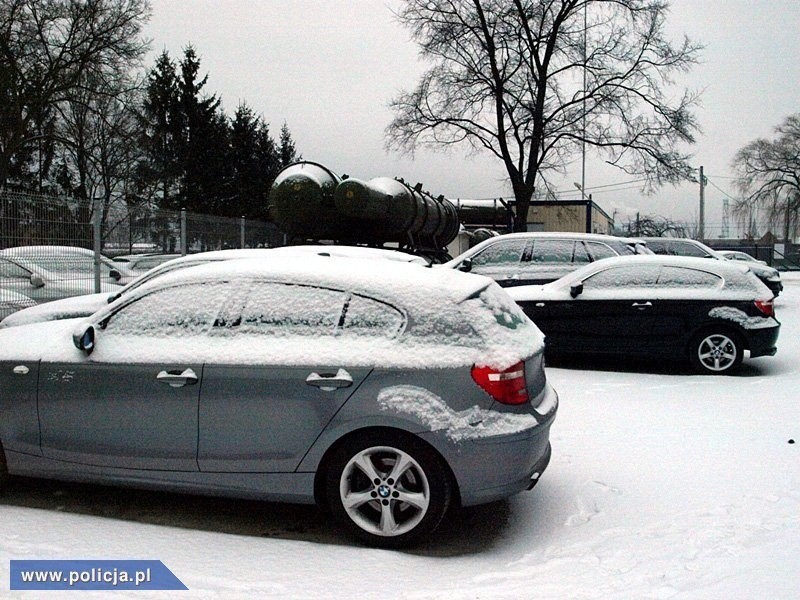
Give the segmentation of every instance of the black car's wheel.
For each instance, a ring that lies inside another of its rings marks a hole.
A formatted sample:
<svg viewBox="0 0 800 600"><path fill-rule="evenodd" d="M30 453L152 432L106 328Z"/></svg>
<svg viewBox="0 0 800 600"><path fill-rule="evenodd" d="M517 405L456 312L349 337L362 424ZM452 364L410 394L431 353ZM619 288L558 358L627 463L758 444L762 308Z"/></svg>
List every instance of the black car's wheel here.
<svg viewBox="0 0 800 600"><path fill-rule="evenodd" d="M702 332L695 336L690 346L690 355L692 363L695 369L702 373L711 374L727 374L735 370L741 363L743 359L743 345L739 336L731 331L710 329Z"/></svg>
<svg viewBox="0 0 800 600"><path fill-rule="evenodd" d="M410 436L397 433L373 432L349 440L336 450L329 463L325 476L326 499L334 516L341 525L357 538L371 545L392 548L408 546L428 535L439 525L449 506L453 493L449 472L441 459L431 448Z"/></svg>

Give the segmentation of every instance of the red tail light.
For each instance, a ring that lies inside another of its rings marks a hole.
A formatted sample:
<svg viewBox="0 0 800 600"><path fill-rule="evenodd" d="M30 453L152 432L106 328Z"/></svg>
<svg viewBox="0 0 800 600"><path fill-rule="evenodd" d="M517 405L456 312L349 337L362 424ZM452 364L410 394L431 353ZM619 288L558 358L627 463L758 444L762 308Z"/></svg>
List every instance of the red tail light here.
<svg viewBox="0 0 800 600"><path fill-rule="evenodd" d="M758 309L764 316L769 317L775 317L773 299L768 300L756 300L754 303Z"/></svg>
<svg viewBox="0 0 800 600"><path fill-rule="evenodd" d="M526 383L524 362L519 362L505 370L498 370L493 368L473 366L471 373L475 382L496 400L504 404L517 405L529 402L529 398Z"/></svg>

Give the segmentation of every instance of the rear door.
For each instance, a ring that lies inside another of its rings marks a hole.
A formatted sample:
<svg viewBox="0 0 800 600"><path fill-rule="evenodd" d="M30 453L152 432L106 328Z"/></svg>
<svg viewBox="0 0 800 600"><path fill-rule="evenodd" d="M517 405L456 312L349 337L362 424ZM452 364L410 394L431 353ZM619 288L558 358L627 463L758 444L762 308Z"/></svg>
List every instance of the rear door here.
<svg viewBox="0 0 800 600"><path fill-rule="evenodd" d="M255 281L243 284L237 294L243 301L240 316L225 320L225 326L216 328L215 336L231 346L231 354L247 358L252 364L225 364L224 358L205 367L200 401L198 462L202 471L225 472L290 472L295 470L305 454L332 418L369 374L370 340L391 338L399 332L404 322L403 314L387 304L342 291L308 286Z"/></svg>
<svg viewBox="0 0 800 600"><path fill-rule="evenodd" d="M600 271L583 281L583 292L576 297L549 303L547 307L547 328L544 332L552 337L548 341L553 350L579 352L635 354L651 352L653 344L651 337L652 312L656 302L652 295L657 283L660 265L638 265L634 267L616 267Z"/></svg>
<svg viewBox="0 0 800 600"><path fill-rule="evenodd" d="M523 258L526 254L526 250L529 246L531 240L516 238L496 240L478 253L471 257L472 267L470 272L490 277L496 281L502 286L519 285L519 280Z"/></svg>
<svg viewBox="0 0 800 600"><path fill-rule="evenodd" d="M569 273L589 261L582 244L578 249L578 263L574 263L575 241L567 239L538 239L534 241L532 250L528 261L523 265L523 269L519 277L519 285L542 284L551 282Z"/></svg>
<svg viewBox="0 0 800 600"><path fill-rule="evenodd" d="M659 278L658 286L661 291L661 299L653 305L652 316L652 341L665 351L677 356L682 355L690 336L696 328L710 320L709 312L714 307L719 305L719 301L713 299L723 285L722 278L712 273L690 268L671 266L663 266Z"/></svg>

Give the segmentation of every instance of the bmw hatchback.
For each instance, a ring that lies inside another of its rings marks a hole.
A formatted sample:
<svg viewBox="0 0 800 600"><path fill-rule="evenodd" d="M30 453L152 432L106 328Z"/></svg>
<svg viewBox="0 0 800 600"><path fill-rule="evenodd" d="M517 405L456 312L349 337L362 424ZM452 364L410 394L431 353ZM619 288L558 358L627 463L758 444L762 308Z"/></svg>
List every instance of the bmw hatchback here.
<svg viewBox="0 0 800 600"><path fill-rule="evenodd" d="M746 352L752 357L775 355L780 324L775 318L772 292L746 267L732 262L683 257L659 256L610 258L590 265L548 285L511 288L509 292L546 335L548 354L607 354L689 360L701 373L724 374L732 372L741 364Z"/></svg>
<svg viewBox="0 0 800 600"><path fill-rule="evenodd" d="M316 257L282 258L207 264L166 274L143 285L84 320L76 319L22 325L0 331L0 478L13 474L328 506L341 525L361 541L395 548L412 543L434 531L450 506L490 502L533 487L549 462L549 430L557 409L557 396L544 377L542 334L508 295L490 279L449 270L432 270L409 264Z"/></svg>

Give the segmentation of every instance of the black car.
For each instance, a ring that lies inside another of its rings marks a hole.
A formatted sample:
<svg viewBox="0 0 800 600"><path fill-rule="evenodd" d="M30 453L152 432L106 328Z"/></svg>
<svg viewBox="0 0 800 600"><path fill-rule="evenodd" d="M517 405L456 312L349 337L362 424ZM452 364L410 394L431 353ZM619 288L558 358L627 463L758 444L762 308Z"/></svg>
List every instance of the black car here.
<svg viewBox="0 0 800 600"><path fill-rule="evenodd" d="M731 372L739 366L747 350L751 358L775 354L780 324L775 318L772 294L753 273L743 266L733 262L670 256L611 257L591 264L547 285L508 288L508 292L546 335L546 349L549 354L584 353L689 359L698 372L722 374Z"/></svg>
<svg viewBox="0 0 800 600"><path fill-rule="evenodd" d="M643 238L652 252L658 255L666 255L708 258L719 260L732 260L699 241L687 238ZM756 262L746 262L745 264L773 293L777 297L783 289L781 278L778 270L765 264L760 264Z"/></svg>

